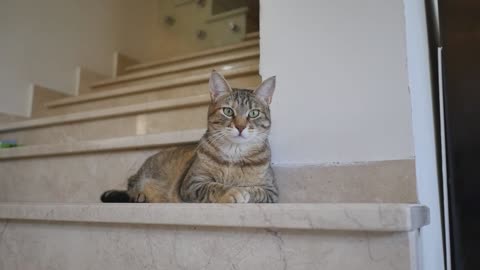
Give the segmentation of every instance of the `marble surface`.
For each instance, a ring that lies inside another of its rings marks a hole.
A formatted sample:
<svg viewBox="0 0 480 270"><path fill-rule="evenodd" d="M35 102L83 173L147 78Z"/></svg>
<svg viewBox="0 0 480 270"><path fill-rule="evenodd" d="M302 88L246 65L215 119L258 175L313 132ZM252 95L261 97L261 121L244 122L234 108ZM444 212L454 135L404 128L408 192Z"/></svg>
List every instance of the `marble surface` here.
<svg viewBox="0 0 480 270"><path fill-rule="evenodd" d="M205 129L196 129L198 130L178 131L138 136L122 137L99 140L82 141L66 143L25 146L13 148L0 149L0 160L5 160L25 158L78 154L84 153L126 150L133 149L141 149L173 145L179 145L189 143L196 143L205 133Z"/></svg>
<svg viewBox="0 0 480 270"><path fill-rule="evenodd" d="M75 202L90 203L99 201L99 197L102 192L109 189L125 189L127 178L136 172L148 157L165 148L150 148L89 153L9 160L0 160L0 170L2 174L2 187L0 191L0 201L7 202ZM273 167L276 175L280 193L280 202L289 203L348 202L362 202L413 203L417 202L415 186L415 168L413 160L400 160L396 161L371 162L362 164L335 166Z"/></svg>
<svg viewBox="0 0 480 270"><path fill-rule="evenodd" d="M0 132L0 139L7 138L15 138L22 146L29 146L45 144L53 144L76 143L80 141L85 141L107 139L139 135L154 134L195 129L206 129L205 115L207 112L207 104L201 105L193 105L191 106L164 110L154 111L130 115L119 116L108 118L101 118L90 121L73 122L66 124L28 129L10 132Z"/></svg>
<svg viewBox="0 0 480 270"><path fill-rule="evenodd" d="M91 70L84 67L82 67L78 66L75 71L75 92L77 95L81 95L89 93L93 92L92 91L91 85L100 80L104 80L108 78L108 76Z"/></svg>
<svg viewBox="0 0 480 270"><path fill-rule="evenodd" d="M135 72L141 70L152 68L160 66L177 62L181 62L202 57L209 57L213 55L220 55L224 53L228 54L234 51L253 47L256 48L259 46L259 40L257 39L255 40L247 41L225 46L210 49L183 55L177 56L172 57L150 62L137 64L126 68L127 72Z"/></svg>
<svg viewBox="0 0 480 270"><path fill-rule="evenodd" d="M302 166L274 166L275 174L280 187L281 196L289 202L380 202L403 203L414 203L418 202L416 189L416 182L415 159L407 159L405 160L396 160L339 164L310 165Z"/></svg>
<svg viewBox="0 0 480 270"><path fill-rule="evenodd" d="M0 219L80 222L99 223L146 224L221 227L312 230L367 231L409 232L421 228L429 223L429 211L427 207L421 205L401 204L344 204L340 203L298 204L100 204L68 204L64 203L52 204L30 203L0 203Z"/></svg>
<svg viewBox="0 0 480 270"><path fill-rule="evenodd" d="M104 99L97 99L86 102L78 103L72 103L48 109L58 114L63 114L80 112L85 111L93 111L99 108L106 108L124 106L150 102L158 100L187 97L192 96L208 94L208 81L203 81L198 83L183 85L179 85L167 88L160 89L159 91L150 91L126 95L112 97ZM229 82L233 87L238 86L251 86L255 87L259 84L261 80L258 74L252 73L229 79ZM98 92L108 91L108 88L117 88L130 87L130 85L139 84L153 80L158 80L158 78L153 78L151 79L146 79L136 82L126 82L121 85L113 85L101 90L94 90Z"/></svg>
<svg viewBox="0 0 480 270"><path fill-rule="evenodd" d="M138 93L172 87L208 81L210 74L208 73L201 73L203 74L198 74L181 78L177 78L169 80L159 80L120 88L109 91L102 91L64 99L47 103L46 106L51 107L62 106L71 104L110 98L113 98L117 96L132 95ZM227 78L230 77L243 75L247 74L258 73L258 65L253 65L251 66L242 66L231 70L227 70L221 73Z"/></svg>
<svg viewBox="0 0 480 270"><path fill-rule="evenodd" d="M282 193L281 198L291 202L378 202L411 203L417 202L416 191L415 165L414 160L397 160L393 161L384 161L323 166L274 166L275 173ZM145 151L149 154L152 148L191 143L196 143L203 134L204 129L195 130L170 132L138 136L123 137L82 142L63 143L50 145L36 145L0 150L0 160L5 161L32 158L31 162L23 162L26 168L40 168L44 164L49 164L50 159L40 159L40 157L50 157L61 156L63 159L52 159L59 161L61 167L66 155L75 155L68 158L73 160L78 159L78 164L69 168L80 176L85 172L77 170L85 161L84 156L78 154L90 154L92 159L99 159L94 154L123 151L116 155L111 155L122 160L131 154L125 150ZM0 163L0 167L8 168L15 163ZM105 168L106 171L113 169L122 171L113 164L113 167ZM29 183L27 179L19 179L18 181ZM124 175L121 179L127 179L129 175ZM55 170L61 171L66 169L62 167ZM15 179L15 174L10 176ZM36 179L33 175L30 179ZM14 174L13 170L9 171Z"/></svg>
<svg viewBox="0 0 480 270"><path fill-rule="evenodd" d="M81 117L73 117L66 119L66 123L61 123L63 116L55 116L51 122L44 119L32 120L16 123L0 125L0 129L4 128L7 130L0 130L0 139L8 139L14 138L21 144L27 146L43 144L52 144L67 143L81 141L102 139L176 131L195 129L206 128L205 116L210 98L209 96L198 96L193 98L185 98L183 101L179 100L170 104L163 102L161 106L149 106L152 104L132 105L135 110L122 110L118 108L106 109L108 113L112 111L116 113L104 117L97 111L78 113L70 115L81 115ZM86 118L82 117L86 114Z"/></svg>
<svg viewBox="0 0 480 270"><path fill-rule="evenodd" d="M14 131L19 130L56 125L60 125L84 121L89 121L98 119L102 119L110 117L118 117L128 115L151 112L153 111L173 109L191 106L203 105L209 103L210 99L209 95L199 95L195 96L185 97L176 99L162 100L147 103L111 108L68 114L28 120L13 123L9 123L0 125L0 132Z"/></svg>
<svg viewBox="0 0 480 270"><path fill-rule="evenodd" d="M0 124L4 123L8 123L13 122L20 121L28 119L28 118L21 116L12 115L0 112Z"/></svg>
<svg viewBox="0 0 480 270"><path fill-rule="evenodd" d="M110 152L92 153L70 156L43 157L37 158L0 161L0 170L2 174L0 194L0 201L25 202L98 202L102 192L108 189L126 189L126 181L129 176L134 174L147 158L160 150L158 149L145 149L143 150L117 151Z"/></svg>
<svg viewBox="0 0 480 270"><path fill-rule="evenodd" d="M416 237L409 237L414 232L365 232L284 230L180 226L95 224L50 222L0 221L0 269L18 270L29 269L43 270L110 269L136 269L197 270L201 269L222 270L230 269L235 270L248 269L277 270L282 269L297 270L356 270L360 269L377 270L402 270L417 269L412 254L416 251L410 246Z"/></svg>
<svg viewBox="0 0 480 270"><path fill-rule="evenodd" d="M236 68L243 65L258 65L259 53L259 47L254 48L248 48L240 51L230 52L223 54L186 61L165 66L155 67L145 70L125 74L112 79L105 80L97 82L92 86L96 89L108 89L110 86L122 84L126 82L142 80L152 77L160 77L164 79L169 79L181 77L185 77L185 75L193 75L200 72L205 73L211 72L212 69L223 70L224 65L228 65L232 68Z"/></svg>
<svg viewBox="0 0 480 270"><path fill-rule="evenodd" d="M31 118L38 117L42 117L51 116L52 114L45 106L46 103L51 101L69 97L72 96L58 91L34 84L30 85L32 93L31 110Z"/></svg>

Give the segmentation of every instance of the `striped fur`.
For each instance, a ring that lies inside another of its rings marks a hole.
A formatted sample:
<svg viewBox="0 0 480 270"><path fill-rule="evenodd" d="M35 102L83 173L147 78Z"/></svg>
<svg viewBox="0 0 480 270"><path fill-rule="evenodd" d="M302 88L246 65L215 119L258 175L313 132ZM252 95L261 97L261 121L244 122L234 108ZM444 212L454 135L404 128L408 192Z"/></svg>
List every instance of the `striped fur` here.
<svg viewBox="0 0 480 270"><path fill-rule="evenodd" d="M271 123L269 106L275 85L275 79L271 78L267 80L254 91L247 89L232 89L221 75L213 71L210 81L210 88L212 99L208 112L208 129L197 145L170 148L166 149L147 159L138 172L129 178L127 190L123 191L111 190L104 193L101 199L105 202L115 202L115 198L121 198L124 202L128 197L130 202L194 202L217 203L273 203L278 201L278 190L271 165L271 153L268 139ZM251 114L252 110L257 110L258 116Z"/></svg>

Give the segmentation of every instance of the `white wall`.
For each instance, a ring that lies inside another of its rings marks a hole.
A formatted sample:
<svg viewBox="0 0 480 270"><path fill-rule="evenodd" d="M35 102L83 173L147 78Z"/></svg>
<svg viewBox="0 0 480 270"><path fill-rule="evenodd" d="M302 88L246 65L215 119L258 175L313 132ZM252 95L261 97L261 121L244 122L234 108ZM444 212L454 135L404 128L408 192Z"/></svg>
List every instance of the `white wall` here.
<svg viewBox="0 0 480 270"><path fill-rule="evenodd" d="M444 269L443 256L442 229L439 200L437 163L430 63L424 1L413 0L302 0L294 4L288 0L261 0L261 76L266 77L277 74L277 87L272 106L273 124L271 139L274 163L321 163L403 159L415 156L418 194L420 202L430 207L431 224L420 231L420 269Z"/></svg>
<svg viewBox="0 0 480 270"><path fill-rule="evenodd" d="M0 5L0 112L22 115L27 115L29 110L29 95L27 90L30 82L68 93L73 92L75 66L83 66L105 74L110 74L113 52L118 50L140 59L149 59L158 57L165 42L158 24L156 0L133 1L129 0L13 0L1 0Z"/></svg>
<svg viewBox="0 0 480 270"><path fill-rule="evenodd" d="M432 91L434 91L431 82L432 73L436 72L435 68L431 71L429 52L429 46L425 5L425 1L405 0L405 7L409 84L411 92L414 138L416 162L417 189L419 202L426 205L430 208L430 225L422 229L420 233L422 258L421 264L424 269L444 270L444 260L442 234L442 220L440 208L438 164L436 149L433 102Z"/></svg>
<svg viewBox="0 0 480 270"><path fill-rule="evenodd" d="M296 2L289 0L261 0L261 74L264 78L277 74L277 88L272 103L273 125L271 137L274 163L323 163L405 159L414 157L413 146L411 112L406 63L406 50L404 8L401 0L335 0L304 0Z"/></svg>

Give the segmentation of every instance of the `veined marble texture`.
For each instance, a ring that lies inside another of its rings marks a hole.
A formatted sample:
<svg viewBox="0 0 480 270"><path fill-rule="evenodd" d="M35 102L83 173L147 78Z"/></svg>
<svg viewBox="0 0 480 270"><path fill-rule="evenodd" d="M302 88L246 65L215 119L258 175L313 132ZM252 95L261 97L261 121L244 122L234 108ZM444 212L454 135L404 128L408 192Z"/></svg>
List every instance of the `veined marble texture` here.
<svg viewBox="0 0 480 270"><path fill-rule="evenodd" d="M107 189L125 187L127 178L139 168L146 158L162 149L146 149L133 151L118 151L20 159L0 161L1 183L0 202L32 202L35 207L11 209L3 204L0 210L0 270L59 269L168 269L235 269L302 269L343 270L356 269L383 270L416 269L416 229L427 223L404 222L405 215L395 207L388 211L346 211L334 203L332 210L311 204L307 214L314 215L314 219L301 215L301 209L285 206L284 212L275 210L282 204L267 206L263 209L246 209L257 205L246 205L244 211L233 205L235 211L209 209L196 211L187 204L179 204L163 218L162 211L149 211L146 205L125 205L111 210L108 205L69 209L68 202L97 203L101 192ZM416 201L414 160L400 160L331 166L274 167L281 192L280 202L310 203L327 202L384 202L403 203ZM41 208L42 203L57 202L60 207ZM143 211L133 211L139 206Z"/></svg>
<svg viewBox="0 0 480 270"><path fill-rule="evenodd" d="M104 108L126 106L133 104L140 104L156 100L180 98L191 96L208 94L208 80L191 84L181 85L177 85L173 87L165 87L151 91L139 92L127 94L125 90L139 88L144 88L145 85L157 81L167 79L164 77L173 76L178 76L178 74L170 74L165 76L149 78L145 78L139 81L129 81L105 87L101 89L96 89L92 94L82 95L76 97L59 100L46 104L51 110L57 114L62 114L86 111L93 111L99 108ZM261 83L260 77L256 74L252 72L252 74L245 74L238 77L232 78L229 81L233 87L238 86L251 86L255 87ZM204 73L209 75L211 69L206 68ZM250 61L250 64L258 64L258 60ZM242 65L231 65L235 68ZM124 95L114 95L119 92ZM253 70L257 69L252 66ZM199 73L197 71L192 73ZM185 74L188 76L192 74Z"/></svg>
<svg viewBox="0 0 480 270"><path fill-rule="evenodd" d="M150 149L79 154L72 155L6 160L0 160L0 166L2 189L0 189L0 201L7 202L99 202L99 197L102 192L108 189L124 189L129 176L135 173L145 160L163 148L150 148ZM291 203L345 202L356 202L417 203L414 160L395 160L354 164L328 166L274 167L280 191L280 202Z"/></svg>
<svg viewBox="0 0 480 270"><path fill-rule="evenodd" d="M234 270L247 269L277 270L282 269L321 270L347 270L351 269L386 270L399 270L416 269L415 258L409 255L415 253L412 244L414 232L366 232L281 230L259 229L240 229L209 227L108 224L64 223L51 223L12 221L4 222L0 221L0 269L11 270L39 270L116 269L164 269L169 270L230 269Z"/></svg>
<svg viewBox="0 0 480 270"><path fill-rule="evenodd" d="M92 204L46 203L0 203L0 219L37 221L48 222L79 222L121 224L173 225L190 226L279 229L300 230L319 230L389 232L408 232L417 230L429 223L429 209L423 205L413 204L344 203L288 204L211 204L193 203L183 204L179 203L167 204L162 203L142 204L104 204L100 203Z"/></svg>
<svg viewBox="0 0 480 270"><path fill-rule="evenodd" d="M207 110L208 96L201 98L195 97L189 98L197 102L203 102L206 104L194 105L187 107L179 108L172 110L163 110L147 112L141 110L148 110L148 104L132 105L127 108L134 108L127 110L124 108L113 108L105 109L109 114L120 113L137 110L138 112L126 115L119 115L103 118L98 118L98 111L91 111L79 113L73 115L62 115L53 117L62 125L41 126L51 122L44 119L34 119L27 122L37 124L38 126L25 129L0 131L0 139L15 138L20 144L27 145L53 144L64 143L129 136L152 134L163 132L187 130L199 128L206 128L205 114ZM173 106L174 102L157 101L168 106ZM20 126L22 122L11 124L12 127ZM66 117L71 118L66 123L62 123ZM88 121L81 121L85 118L93 118Z"/></svg>
<svg viewBox="0 0 480 270"><path fill-rule="evenodd" d="M3 124L11 122L19 121L27 119L28 118L20 116L5 114L7 113L1 113L0 111L0 124Z"/></svg>

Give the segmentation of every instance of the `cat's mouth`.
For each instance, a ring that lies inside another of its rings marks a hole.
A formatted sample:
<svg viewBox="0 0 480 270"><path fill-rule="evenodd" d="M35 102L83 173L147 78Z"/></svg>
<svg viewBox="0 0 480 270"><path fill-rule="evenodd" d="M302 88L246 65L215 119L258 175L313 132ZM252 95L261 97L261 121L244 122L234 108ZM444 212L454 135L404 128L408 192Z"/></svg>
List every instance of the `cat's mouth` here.
<svg viewBox="0 0 480 270"><path fill-rule="evenodd" d="M237 135L230 136L230 140L235 143L244 143L250 140L250 137L244 136L246 135L239 134Z"/></svg>
<svg viewBox="0 0 480 270"><path fill-rule="evenodd" d="M254 134L250 131L246 130L243 130L243 132L238 131L240 130L234 129L229 129L227 137L232 143L241 144L245 143L251 140Z"/></svg>

